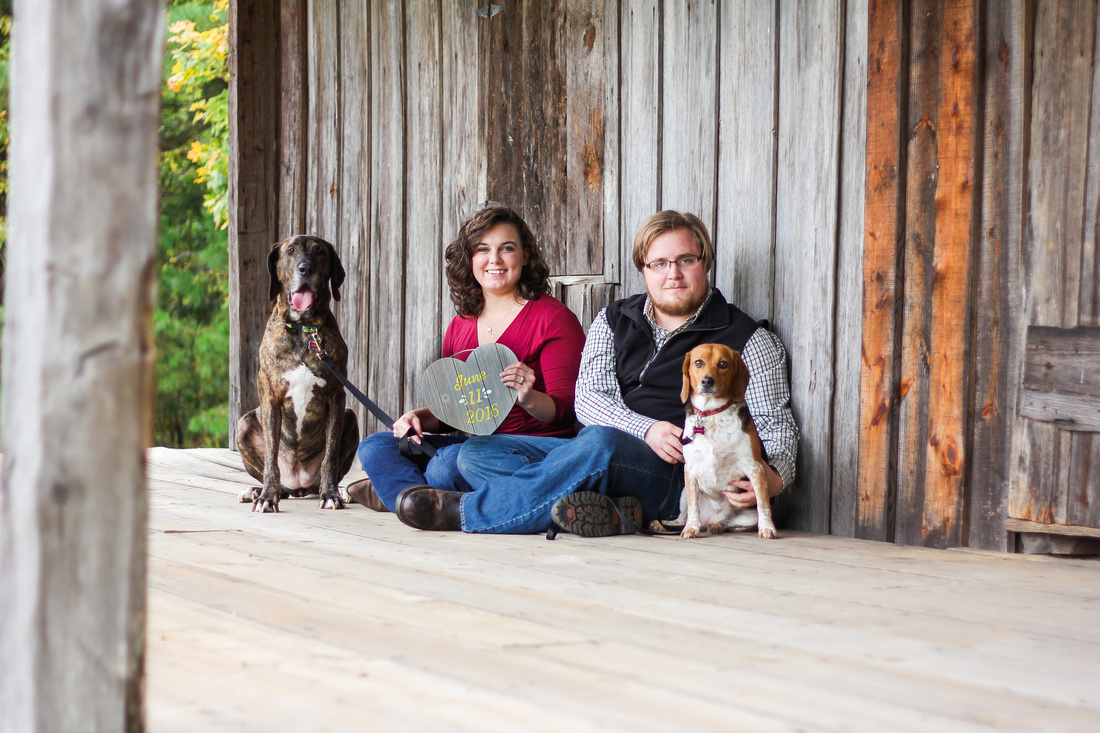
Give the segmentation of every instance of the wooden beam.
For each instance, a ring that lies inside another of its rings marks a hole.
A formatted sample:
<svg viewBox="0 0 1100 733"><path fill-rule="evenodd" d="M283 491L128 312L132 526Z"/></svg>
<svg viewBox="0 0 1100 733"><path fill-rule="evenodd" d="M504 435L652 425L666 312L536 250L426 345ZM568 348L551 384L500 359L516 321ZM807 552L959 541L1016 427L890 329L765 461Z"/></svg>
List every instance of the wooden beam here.
<svg viewBox="0 0 1100 733"><path fill-rule="evenodd" d="M1033 0L1008 0L998 3L986 3L983 23L984 73L982 90L984 110L981 222L978 243L972 358L974 363L974 395L970 405L972 430L969 473L969 532L966 544L973 548L1006 551L1013 549L1006 527L1008 481L1020 356L1020 251L1023 234L1023 198L1026 165L1024 155L1030 107L1029 83Z"/></svg>
<svg viewBox="0 0 1100 733"><path fill-rule="evenodd" d="M21 0L15 6L11 92L10 188L3 345L3 479L0 506L0 731L139 731L143 729L147 497L144 453L152 438L153 371L152 314L156 280L157 136L164 30L164 3L82 3L78 9L63 0Z"/></svg>
<svg viewBox="0 0 1100 733"><path fill-rule="evenodd" d="M1031 419L1053 423L1063 430L1096 432L1100 430L1100 327L1079 327L1067 329L1051 327L1033 326L1028 328L1025 349L1023 378L1018 415Z"/></svg>
<svg viewBox="0 0 1100 733"><path fill-rule="evenodd" d="M863 310L859 434L859 495L855 537L892 541L894 528L897 379L900 356L897 340L901 298L898 268L903 247L905 212L905 187L904 106L907 90L907 22L898 3L873 0L868 8L867 148L863 266Z"/></svg>
<svg viewBox="0 0 1100 733"><path fill-rule="evenodd" d="M236 446L236 425L240 416L259 405L256 384L259 346L270 310L267 254L279 235L279 97L281 85L279 55L280 6L265 0L231 0L229 11L229 298L230 340L229 447Z"/></svg>

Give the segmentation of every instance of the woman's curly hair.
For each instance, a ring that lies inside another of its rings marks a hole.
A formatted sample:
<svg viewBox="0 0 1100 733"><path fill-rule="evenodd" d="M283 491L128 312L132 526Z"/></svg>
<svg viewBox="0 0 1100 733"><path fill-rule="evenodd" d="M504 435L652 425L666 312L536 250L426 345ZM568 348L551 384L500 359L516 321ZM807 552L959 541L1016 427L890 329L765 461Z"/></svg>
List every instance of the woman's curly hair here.
<svg viewBox="0 0 1100 733"><path fill-rule="evenodd" d="M549 269L542 256L534 236L527 224L513 209L499 204L490 204L472 216L461 226L457 236L447 247L445 254L447 280L450 288L450 296L459 316L478 317L484 308L484 297L481 286L474 277L472 266L472 255L488 230L500 224L509 223L515 226L520 236L520 244L527 257L527 262L523 267L517 287L519 294L527 300L536 300L541 294L549 292Z"/></svg>

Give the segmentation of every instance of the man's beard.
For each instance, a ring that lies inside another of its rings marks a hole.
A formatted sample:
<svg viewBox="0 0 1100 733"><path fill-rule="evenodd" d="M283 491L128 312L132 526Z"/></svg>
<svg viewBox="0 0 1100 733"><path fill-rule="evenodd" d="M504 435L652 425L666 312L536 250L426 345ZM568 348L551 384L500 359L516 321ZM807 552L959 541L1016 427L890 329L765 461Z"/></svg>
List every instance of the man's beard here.
<svg viewBox="0 0 1100 733"><path fill-rule="evenodd" d="M691 315L702 305L706 298L706 292L693 293L689 290L677 292L684 292L685 298L669 298L664 291L660 291L657 297L650 291L649 296L654 308L666 316L679 317Z"/></svg>

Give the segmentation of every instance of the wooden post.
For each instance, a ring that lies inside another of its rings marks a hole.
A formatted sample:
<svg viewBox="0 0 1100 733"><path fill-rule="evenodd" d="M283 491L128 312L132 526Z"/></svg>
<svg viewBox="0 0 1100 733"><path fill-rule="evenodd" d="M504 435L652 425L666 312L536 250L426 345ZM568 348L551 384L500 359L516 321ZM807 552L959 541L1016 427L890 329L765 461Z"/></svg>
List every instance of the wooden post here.
<svg viewBox="0 0 1100 733"><path fill-rule="evenodd" d="M60 0L20 0L15 10L11 106L11 188L3 359L3 427L5 463L0 502L0 731L136 731L142 729L145 590L146 491L144 455L152 434L153 359L151 318L155 278L156 162L164 3L64 2Z"/></svg>

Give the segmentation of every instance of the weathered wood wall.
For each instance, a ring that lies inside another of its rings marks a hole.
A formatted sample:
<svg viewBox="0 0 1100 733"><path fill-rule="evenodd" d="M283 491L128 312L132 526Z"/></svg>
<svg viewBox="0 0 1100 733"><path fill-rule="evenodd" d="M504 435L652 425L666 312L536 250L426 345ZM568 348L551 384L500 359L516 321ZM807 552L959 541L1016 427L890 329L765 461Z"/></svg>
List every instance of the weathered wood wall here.
<svg viewBox="0 0 1100 733"><path fill-rule="evenodd" d="M1047 228L1096 220L1090 145L1095 3L978 0L723 2L715 0L516 0L493 16L484 2L282 0L276 22L259 23L249 43L269 50L267 69L248 82L276 98L275 130L264 108L239 112L238 156L276 155L281 173L259 208L239 198L242 233L237 242L257 256L273 241L302 227L335 241L351 277L337 311L352 352L349 375L393 414L418 404L418 376L436 355L451 308L441 271L442 251L477 202L492 198L520 209L543 242L561 298L586 321L607 301L644 287L629 258L634 234L643 219L663 207L695 212L708 224L718 247L715 284L752 316L769 319L790 353L793 407L803 432L797 487L776 502L782 520L797 528L908 543L1010 549L1006 526L1011 454L1022 455L1014 427L1027 315L1022 280L1041 271L1060 283L1062 256L1022 257ZM1066 302L1087 326L1097 309L1094 235L1086 224L1086 242L1066 254L1086 271ZM1058 196L1037 192L1051 175L1078 193L1056 224L1024 213ZM267 291L241 271L241 334L257 334ZM1033 126L1031 107L1056 104L1059 73L1075 79L1068 110L1047 126ZM1062 439L1060 478L1096 452L1080 437ZM238 355L234 415L252 405L252 375ZM252 159L240 162L242 192L259 187L267 170ZM1036 36L1073 41L1031 61ZM258 0L237 0L238 23L258 12ZM1062 173L1036 173L1062 155ZM1069 148L1050 132L1077 135ZM1048 474L1038 457L1031 473Z"/></svg>

